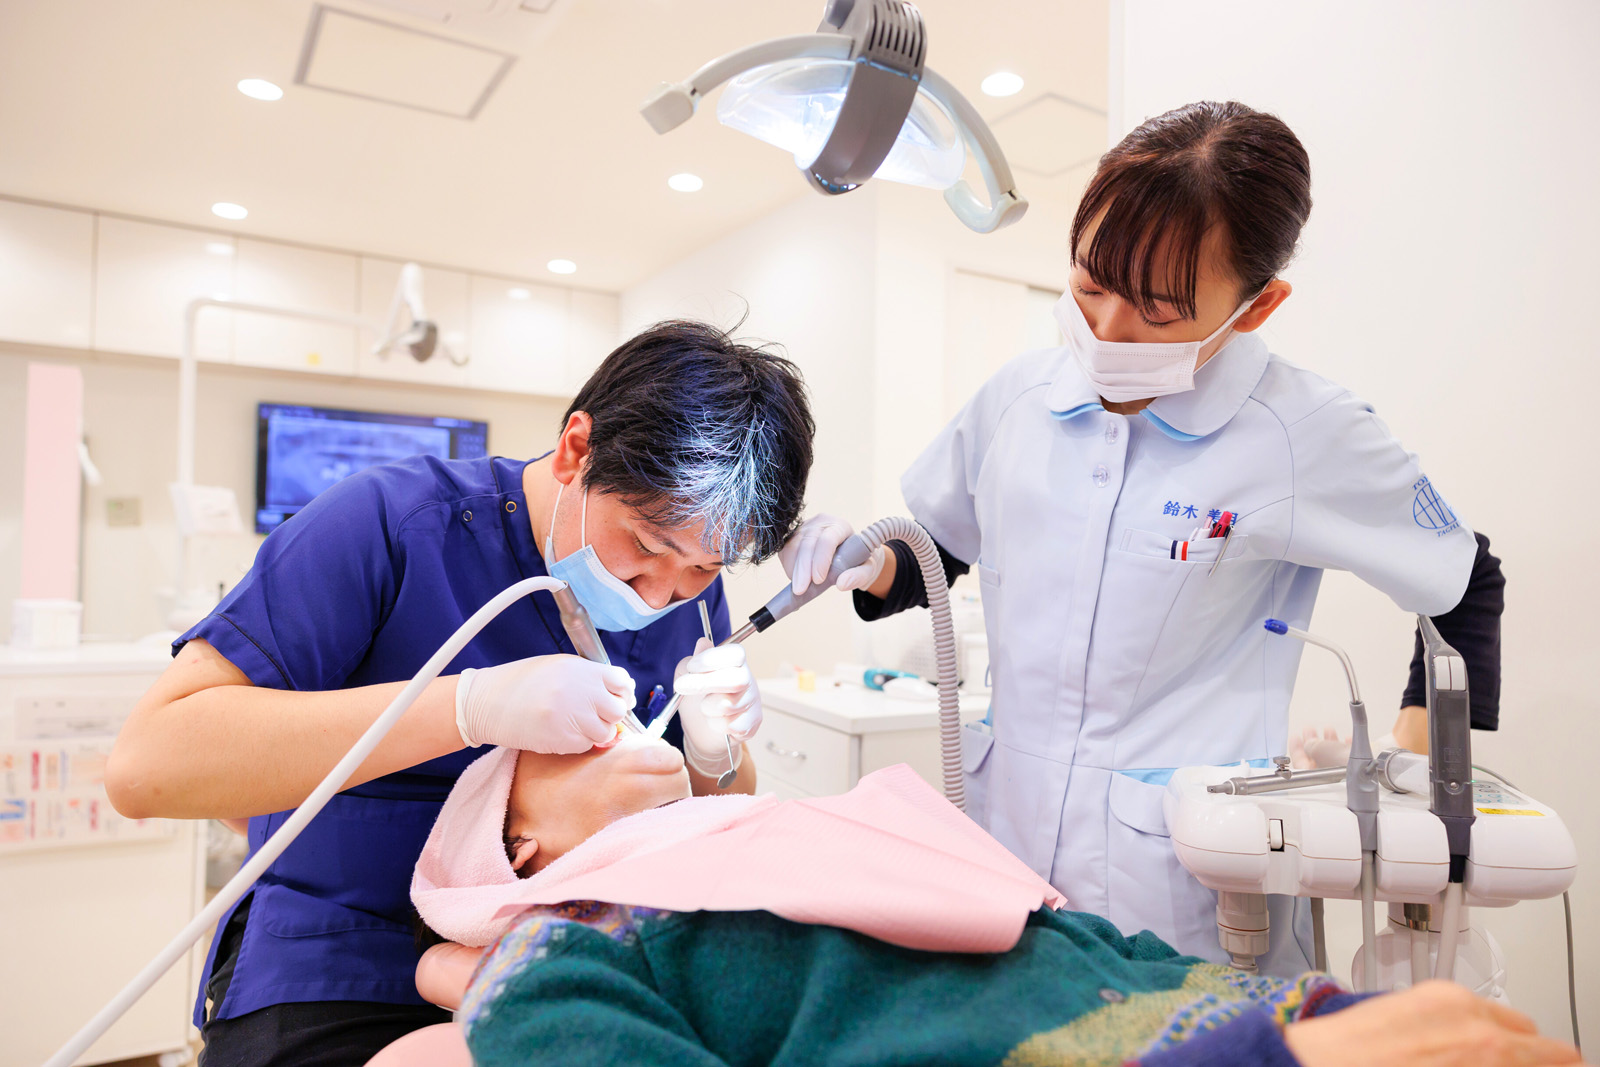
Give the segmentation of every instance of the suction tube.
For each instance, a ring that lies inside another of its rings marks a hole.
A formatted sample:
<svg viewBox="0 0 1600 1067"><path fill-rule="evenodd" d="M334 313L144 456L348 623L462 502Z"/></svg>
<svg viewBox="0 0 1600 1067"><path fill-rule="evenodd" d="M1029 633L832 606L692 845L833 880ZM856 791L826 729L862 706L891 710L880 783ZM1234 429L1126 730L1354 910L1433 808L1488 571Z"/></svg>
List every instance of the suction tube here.
<svg viewBox="0 0 1600 1067"><path fill-rule="evenodd" d="M1440 947L1434 973L1435 978L1453 980L1464 898L1464 882L1450 882L1443 893L1443 910L1441 918L1441 936Z"/></svg>
<svg viewBox="0 0 1600 1067"><path fill-rule="evenodd" d="M956 645L945 572L933 540L922 527L908 517L890 517L875 522L859 534L871 552L891 540L898 540L908 545L917 559L926 591L931 614L938 672L939 721L944 792L947 799L959 809L965 808Z"/></svg>
<svg viewBox="0 0 1600 1067"><path fill-rule="evenodd" d="M1375 904L1375 851L1363 851L1360 885L1362 917L1362 952L1364 993L1376 991L1378 985Z"/></svg>
<svg viewBox="0 0 1600 1067"><path fill-rule="evenodd" d="M283 852L353 774L426 688L468 643L497 615L532 592L565 589L564 582L542 575L523 580L502 591L466 620L425 664L292 815L262 846L216 896L132 981L46 1062L43 1067L68 1067L113 1024L246 893L268 866Z"/></svg>

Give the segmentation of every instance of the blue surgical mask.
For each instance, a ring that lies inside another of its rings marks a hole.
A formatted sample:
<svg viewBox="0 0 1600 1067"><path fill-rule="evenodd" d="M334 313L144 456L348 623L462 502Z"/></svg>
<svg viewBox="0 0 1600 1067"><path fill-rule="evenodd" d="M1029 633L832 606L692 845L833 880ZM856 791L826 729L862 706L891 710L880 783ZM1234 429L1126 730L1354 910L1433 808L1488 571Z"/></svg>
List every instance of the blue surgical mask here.
<svg viewBox="0 0 1600 1067"><path fill-rule="evenodd" d="M563 487L558 492L544 548L545 561L549 575L565 582L589 614L596 628L605 631L637 631L654 622L670 611L690 601L683 599L675 600L660 608L653 608L632 588L607 570L586 538L587 490L584 494L580 523L580 549L559 561L553 559L553 535L555 516Z"/></svg>

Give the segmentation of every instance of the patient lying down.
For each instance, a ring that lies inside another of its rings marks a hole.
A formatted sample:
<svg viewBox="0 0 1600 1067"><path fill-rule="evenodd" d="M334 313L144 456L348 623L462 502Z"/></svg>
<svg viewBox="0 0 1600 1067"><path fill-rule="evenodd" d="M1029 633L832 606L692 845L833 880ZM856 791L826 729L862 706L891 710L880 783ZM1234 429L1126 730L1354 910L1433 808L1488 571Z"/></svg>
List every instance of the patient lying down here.
<svg viewBox="0 0 1600 1067"><path fill-rule="evenodd" d="M844 796L801 801L741 796L692 798L677 750L639 737L575 758L493 751L469 768L445 807L417 867L412 896L426 924L457 943L429 950L417 975L424 996L460 1009L473 1061L485 1067L538 1062L566 1064L1149 1064L1474 1064L1578 1062L1572 1047L1537 1036L1529 1020L1447 983L1427 983L1403 993L1363 999L1314 972L1294 980L1254 977L1176 953L1148 932L1126 938L1101 918L1061 909L1063 898L905 767L876 772Z"/></svg>

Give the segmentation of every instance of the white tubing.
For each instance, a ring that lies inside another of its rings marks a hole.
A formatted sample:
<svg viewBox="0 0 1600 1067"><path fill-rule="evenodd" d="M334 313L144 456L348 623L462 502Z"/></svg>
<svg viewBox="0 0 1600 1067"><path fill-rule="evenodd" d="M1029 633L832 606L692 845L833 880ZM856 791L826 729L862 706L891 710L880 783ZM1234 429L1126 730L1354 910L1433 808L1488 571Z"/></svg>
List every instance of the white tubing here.
<svg viewBox="0 0 1600 1067"><path fill-rule="evenodd" d="M1458 940L1460 932L1462 907L1464 902L1464 884L1452 881L1447 887L1443 896L1443 911L1440 923L1441 929L1441 942L1433 977L1453 981Z"/></svg>
<svg viewBox="0 0 1600 1067"><path fill-rule="evenodd" d="M565 584L548 576L525 579L501 592L466 620L425 664L292 815L211 901L133 980L45 1063L43 1067L68 1067L128 1009L243 896L267 867L279 856L355 772L427 686L476 634L503 610L532 592L560 588Z"/></svg>
<svg viewBox="0 0 1600 1067"><path fill-rule="evenodd" d="M964 811L964 784L961 751L961 731L955 637L944 568L933 540L920 525L906 517L889 517L874 523L861 532L862 539L873 550L892 540L902 541L913 551L921 571L931 613L938 670L938 691L942 773L946 799Z"/></svg>
<svg viewBox="0 0 1600 1067"><path fill-rule="evenodd" d="M1410 941L1411 975L1410 985L1414 986L1427 979L1430 974L1429 931L1425 929L1420 930L1413 928L1408 930Z"/></svg>
<svg viewBox="0 0 1600 1067"><path fill-rule="evenodd" d="M1362 928L1363 992L1372 992L1377 990L1378 976L1375 910L1375 852L1367 851L1362 854L1361 880L1360 884L1362 916Z"/></svg>

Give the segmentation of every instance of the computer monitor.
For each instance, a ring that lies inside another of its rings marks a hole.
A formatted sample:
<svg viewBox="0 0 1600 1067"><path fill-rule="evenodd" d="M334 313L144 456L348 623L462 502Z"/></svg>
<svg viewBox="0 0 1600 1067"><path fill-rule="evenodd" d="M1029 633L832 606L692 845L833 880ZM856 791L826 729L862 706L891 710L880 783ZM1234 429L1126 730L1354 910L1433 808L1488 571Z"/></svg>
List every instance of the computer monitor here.
<svg viewBox="0 0 1600 1067"><path fill-rule="evenodd" d="M325 489L348 475L374 465L417 455L431 455L440 458L480 458L487 454L487 423L465 419L329 409L298 405L262 402L258 407L255 528L258 533L269 533Z"/></svg>

